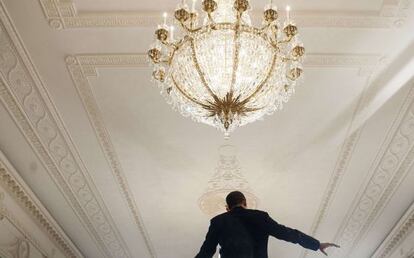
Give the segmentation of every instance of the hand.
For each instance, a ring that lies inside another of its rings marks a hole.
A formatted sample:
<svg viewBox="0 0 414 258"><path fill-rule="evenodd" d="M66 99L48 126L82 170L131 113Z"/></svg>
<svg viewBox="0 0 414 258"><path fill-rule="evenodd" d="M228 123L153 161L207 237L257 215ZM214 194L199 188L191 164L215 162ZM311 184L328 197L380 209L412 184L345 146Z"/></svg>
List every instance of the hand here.
<svg viewBox="0 0 414 258"><path fill-rule="evenodd" d="M328 255L325 250L326 248L333 247L340 248L340 246L332 243L320 243L320 245L319 250L324 254L327 256L328 256Z"/></svg>

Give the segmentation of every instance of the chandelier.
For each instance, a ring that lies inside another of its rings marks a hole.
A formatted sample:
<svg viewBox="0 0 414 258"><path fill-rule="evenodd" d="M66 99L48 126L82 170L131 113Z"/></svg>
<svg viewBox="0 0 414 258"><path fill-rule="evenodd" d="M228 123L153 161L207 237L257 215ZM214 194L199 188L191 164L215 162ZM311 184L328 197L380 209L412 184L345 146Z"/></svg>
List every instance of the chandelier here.
<svg viewBox="0 0 414 258"><path fill-rule="evenodd" d="M298 29L289 16L290 7L286 7L286 19L283 23L279 22L277 8L271 0L264 10L262 26L258 27L253 26L249 13L250 8L248 0L206 0L202 1L203 17L196 11L196 0L193 0L191 11L184 0L178 6L174 14L175 19L182 29L174 36L174 26L167 25L167 14L164 12L164 21L155 32L156 39L147 54L153 66L153 77L161 88L161 92L170 104L184 116L215 127L222 131L227 135L236 128L255 121L282 108L294 92L295 86L303 71L302 66L305 49L297 39Z"/></svg>

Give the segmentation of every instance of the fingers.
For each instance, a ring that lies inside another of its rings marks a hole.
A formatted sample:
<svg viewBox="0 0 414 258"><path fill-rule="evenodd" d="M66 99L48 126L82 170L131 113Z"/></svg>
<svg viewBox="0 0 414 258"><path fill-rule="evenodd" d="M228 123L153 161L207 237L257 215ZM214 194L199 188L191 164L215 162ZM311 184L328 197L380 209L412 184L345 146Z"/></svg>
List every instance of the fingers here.
<svg viewBox="0 0 414 258"><path fill-rule="evenodd" d="M328 247L333 247L340 248L340 246L336 244L332 243L327 244L330 246Z"/></svg>
<svg viewBox="0 0 414 258"><path fill-rule="evenodd" d="M322 243L320 249L321 252L326 256L328 256L327 252L325 250L326 248L333 247L340 248L340 246L336 244L332 243Z"/></svg>

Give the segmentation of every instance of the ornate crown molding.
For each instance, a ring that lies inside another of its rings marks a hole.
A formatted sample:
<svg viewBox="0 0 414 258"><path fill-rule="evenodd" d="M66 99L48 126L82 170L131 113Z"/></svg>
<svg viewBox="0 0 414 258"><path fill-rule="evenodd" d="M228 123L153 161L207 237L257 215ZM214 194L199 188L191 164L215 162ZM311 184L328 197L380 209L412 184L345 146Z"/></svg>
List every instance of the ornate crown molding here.
<svg viewBox="0 0 414 258"><path fill-rule="evenodd" d="M411 206L392 231L380 246L372 257L373 258L386 258L393 254L396 250L404 241L408 236L414 232L414 203ZM413 252L405 257L412 257L414 254L414 250L411 251Z"/></svg>
<svg viewBox="0 0 414 258"><path fill-rule="evenodd" d="M336 235L335 241L341 245L341 250L335 252L335 257L349 257L349 255L359 241L366 233L391 197L398 186L411 167L414 159L414 87L412 87L403 104L397 117L394 121L390 130L372 166L373 171L370 178L362 192L355 200L349 211L347 216Z"/></svg>
<svg viewBox="0 0 414 258"><path fill-rule="evenodd" d="M106 257L130 257L128 250L110 215L92 181L67 131L36 71L7 14L2 2L0 2L0 99L11 115L33 149L45 166L51 177L57 185L72 208Z"/></svg>
<svg viewBox="0 0 414 258"><path fill-rule="evenodd" d="M2 153L0 151L0 183L4 188L27 213L48 236L67 257L83 257L83 256L50 215L40 203L40 202L34 194L18 175L16 171L11 166Z"/></svg>
<svg viewBox="0 0 414 258"><path fill-rule="evenodd" d="M355 56L349 59L345 59L342 63L353 64L357 63L357 64L361 65L359 75L362 76L367 76L366 82L364 88L359 97L350 122L347 128L346 136L344 140L334 168L323 196L316 215L311 227L310 234L315 235L323 222L334 198L338 187L340 184L347 169L352 156L359 139L364 126L356 128L355 121L358 114L365 105L367 98L367 91L371 82L372 75L384 64L386 59L384 57L372 56L366 56L356 60ZM303 250L299 256L301 258L306 257L310 252L306 250Z"/></svg>
<svg viewBox="0 0 414 258"><path fill-rule="evenodd" d="M137 226L145 241L148 251L152 258L156 257L155 251L152 245L151 240L147 232L136 201L132 193L117 154L113 146L112 141L104 122L102 114L95 98L87 77L98 76L97 68L102 67L137 67L139 68L146 67L146 56L138 54L139 55L91 55L69 56L66 59L66 63L71 76L74 83L85 108L99 143L104 153L113 175L126 202Z"/></svg>
<svg viewBox="0 0 414 258"><path fill-rule="evenodd" d="M2 220L6 220L20 233L21 233L24 238L24 241L26 241L31 244L41 253L43 257L47 257L48 252L42 248L38 242L29 230L28 230L22 225L21 221L17 219L16 214L14 214L4 206L0 211L1 215L0 222L2 222ZM17 258L21 258L18 255ZM3 250L0 254L3 252L4 253L5 253ZM4 257L8 257L7 255Z"/></svg>
<svg viewBox="0 0 414 258"><path fill-rule="evenodd" d="M361 134L362 128L361 128L350 134L349 134L352 129L352 124L354 119L353 118L348 128L348 132L346 137L342 145L339 156L338 156L335 167L330 177L329 182L326 188L320 204L316 215L312 224L309 234L315 236L320 226L325 218L336 192L339 185L342 180L350 161ZM303 249L299 257L302 258L306 257L310 252ZM357 114L358 106L355 111Z"/></svg>
<svg viewBox="0 0 414 258"><path fill-rule="evenodd" d="M88 12L78 11L72 0L39 0L50 26L55 29L81 28L92 27L155 27L160 21L159 12ZM301 27L331 27L354 28L383 28L402 27L406 18L406 13L411 4L411 0L384 0L382 6L378 12L342 12L322 11L318 12L314 11L301 11L294 13L296 23ZM260 13L253 12L253 17L260 18Z"/></svg>
<svg viewBox="0 0 414 258"><path fill-rule="evenodd" d="M9 245L0 244L0 253L1 257L6 258L10 257L15 258L13 257L20 258L30 258L31 253L32 249L30 243L26 240L27 239L14 237L13 242L8 244ZM45 257L45 255L42 256Z"/></svg>

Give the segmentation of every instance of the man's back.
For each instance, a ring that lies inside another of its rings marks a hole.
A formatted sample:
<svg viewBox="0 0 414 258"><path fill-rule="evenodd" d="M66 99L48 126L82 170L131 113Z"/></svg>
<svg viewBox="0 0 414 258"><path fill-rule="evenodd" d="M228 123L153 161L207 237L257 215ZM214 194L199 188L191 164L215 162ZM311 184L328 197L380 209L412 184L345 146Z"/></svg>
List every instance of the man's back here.
<svg viewBox="0 0 414 258"><path fill-rule="evenodd" d="M222 258L268 258L267 249L269 235L273 236L279 239L299 244L306 248L314 250L318 250L319 246L319 241L297 230L289 228L279 224L270 218L266 212L255 210L251 210L240 207L236 207L230 211L217 216L211 220L211 224L206 239L201 248L199 253L195 258L210 258L215 254L217 243L221 246L221 254Z"/></svg>

